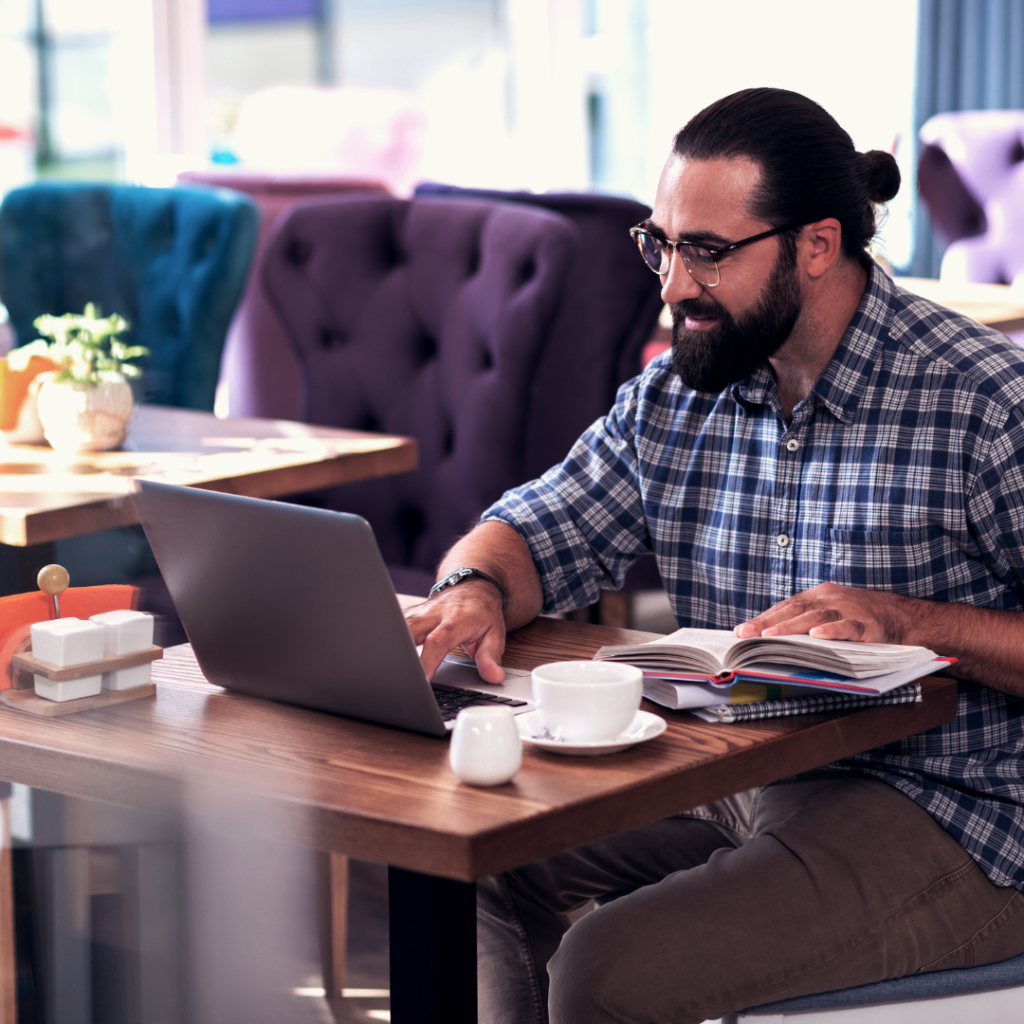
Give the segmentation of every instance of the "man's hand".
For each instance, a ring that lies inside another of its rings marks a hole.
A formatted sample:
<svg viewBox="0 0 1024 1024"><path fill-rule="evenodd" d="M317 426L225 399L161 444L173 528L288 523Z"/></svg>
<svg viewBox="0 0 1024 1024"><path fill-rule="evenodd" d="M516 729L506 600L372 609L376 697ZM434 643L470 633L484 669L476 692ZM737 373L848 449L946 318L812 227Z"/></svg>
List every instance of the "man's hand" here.
<svg viewBox="0 0 1024 1024"><path fill-rule="evenodd" d="M805 634L821 639L896 644L920 642L909 638L913 631L913 615L911 606L920 602L894 594L824 583L776 604L760 615L735 627L735 633L740 638Z"/></svg>
<svg viewBox="0 0 1024 1024"><path fill-rule="evenodd" d="M475 659L481 676L487 683L501 683L505 676L499 664L504 651L506 630L514 630L528 623L540 612L543 598L540 580L527 544L513 528L502 522L488 521L478 525L452 547L438 567L437 578L442 578L460 567L476 567L500 580L508 599L504 609L500 593L493 584L479 577L471 577L442 591L434 598L408 609L404 614L416 644L423 644L421 658L428 678L432 679L442 660L454 648L460 645Z"/></svg>
<svg viewBox="0 0 1024 1024"><path fill-rule="evenodd" d="M455 647L461 645L469 656L475 658L480 676L488 683L501 683L505 678L500 664L505 642L505 624L500 594L493 585L482 579L469 579L443 591L434 598L406 610L405 617L415 642L423 645L421 657L427 675L430 680L446 655Z"/></svg>

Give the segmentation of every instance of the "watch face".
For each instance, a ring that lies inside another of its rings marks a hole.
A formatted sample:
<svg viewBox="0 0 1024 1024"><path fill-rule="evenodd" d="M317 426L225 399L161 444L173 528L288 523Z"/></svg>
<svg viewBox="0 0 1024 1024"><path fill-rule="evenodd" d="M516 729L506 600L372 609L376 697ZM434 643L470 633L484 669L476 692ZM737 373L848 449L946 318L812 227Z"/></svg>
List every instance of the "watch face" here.
<svg viewBox="0 0 1024 1024"><path fill-rule="evenodd" d="M467 577L474 574L475 570L469 568L463 567L452 572L434 585L431 589L430 596L455 585Z"/></svg>

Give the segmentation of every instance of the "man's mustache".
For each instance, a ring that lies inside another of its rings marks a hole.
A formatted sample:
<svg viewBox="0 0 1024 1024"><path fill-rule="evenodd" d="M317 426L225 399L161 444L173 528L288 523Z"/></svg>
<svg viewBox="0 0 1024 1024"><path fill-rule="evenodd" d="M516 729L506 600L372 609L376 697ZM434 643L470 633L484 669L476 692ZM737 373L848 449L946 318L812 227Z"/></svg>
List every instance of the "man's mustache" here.
<svg viewBox="0 0 1024 1024"><path fill-rule="evenodd" d="M670 305L670 309L675 322L680 322L687 317L716 317L721 314L721 306L713 300L685 299Z"/></svg>

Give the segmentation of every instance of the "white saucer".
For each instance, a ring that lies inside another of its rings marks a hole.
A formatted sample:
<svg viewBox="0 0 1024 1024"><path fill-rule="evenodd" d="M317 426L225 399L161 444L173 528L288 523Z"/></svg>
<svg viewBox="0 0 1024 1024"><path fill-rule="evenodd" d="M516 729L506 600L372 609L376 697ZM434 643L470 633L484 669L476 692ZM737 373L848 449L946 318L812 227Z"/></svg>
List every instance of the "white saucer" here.
<svg viewBox="0 0 1024 1024"><path fill-rule="evenodd" d="M548 737L537 711L516 715L516 722L524 742L556 753L581 756L607 754L623 750L661 735L667 727L666 721L659 716L645 711L638 711L629 727L622 733L610 740L588 741L564 741Z"/></svg>

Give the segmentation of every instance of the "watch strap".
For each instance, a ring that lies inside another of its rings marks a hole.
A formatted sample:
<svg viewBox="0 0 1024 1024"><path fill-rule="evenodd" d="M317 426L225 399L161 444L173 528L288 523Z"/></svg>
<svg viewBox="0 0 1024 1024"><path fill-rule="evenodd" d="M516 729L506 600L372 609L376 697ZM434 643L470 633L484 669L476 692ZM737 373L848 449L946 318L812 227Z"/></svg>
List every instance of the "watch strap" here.
<svg viewBox="0 0 1024 1024"><path fill-rule="evenodd" d="M504 587L499 581L489 574L479 569L472 567L460 567L447 575L433 585L428 594L428 599L447 589L474 577L479 577L494 586L500 595L503 609L507 606L507 597Z"/></svg>

